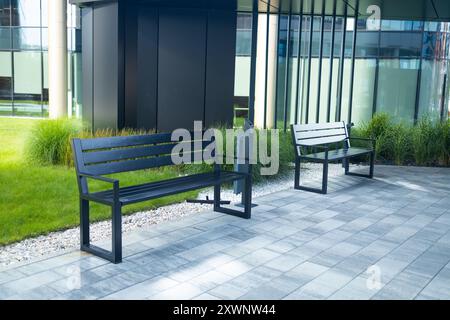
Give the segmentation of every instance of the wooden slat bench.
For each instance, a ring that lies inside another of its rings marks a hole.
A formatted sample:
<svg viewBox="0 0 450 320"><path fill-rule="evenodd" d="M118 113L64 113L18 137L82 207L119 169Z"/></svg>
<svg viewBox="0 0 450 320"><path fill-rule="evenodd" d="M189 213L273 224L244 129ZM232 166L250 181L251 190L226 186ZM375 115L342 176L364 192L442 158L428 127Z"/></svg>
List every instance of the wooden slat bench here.
<svg viewBox="0 0 450 320"><path fill-rule="evenodd" d="M338 122L336 123L315 124L301 125L291 125L292 137L296 155L295 168L295 189L325 194L327 194L328 180L328 163L335 162L343 161L345 166L345 174L364 177L373 178L374 173L375 147L375 140L362 138L350 138L345 122ZM323 163L323 169L322 188L320 189L301 186L300 175L302 161L307 161ZM370 171L369 175L355 173L351 173L349 169L350 162L349 159L369 154L370 158ZM364 148L355 148L351 147L351 140L357 140L366 141L371 143L370 147ZM338 147L334 149L330 147L334 145Z"/></svg>
<svg viewBox="0 0 450 320"><path fill-rule="evenodd" d="M120 263L122 259L122 206L208 187L214 187L214 211L232 215L247 219L251 218L251 193L252 183L250 174L227 171L223 171L219 165L215 165L214 172L197 174L167 180L126 187L120 187L119 180L108 178L103 175L150 169L174 165L171 157L173 149L178 143L171 141L171 134L155 134L151 135L91 139L73 139L72 144L74 155L75 165L80 197L80 218L81 250L88 252L115 263ZM108 251L90 244L89 225L89 204L90 200L112 207L112 252ZM240 180L244 180L244 190L242 194L244 206L243 212L228 208L221 207L220 195L222 184ZM88 179L103 181L112 185L112 189L99 192L89 192ZM193 160L196 153L202 153L212 141L204 141L200 143L194 143L194 141L181 142L191 144L191 149L188 155Z"/></svg>

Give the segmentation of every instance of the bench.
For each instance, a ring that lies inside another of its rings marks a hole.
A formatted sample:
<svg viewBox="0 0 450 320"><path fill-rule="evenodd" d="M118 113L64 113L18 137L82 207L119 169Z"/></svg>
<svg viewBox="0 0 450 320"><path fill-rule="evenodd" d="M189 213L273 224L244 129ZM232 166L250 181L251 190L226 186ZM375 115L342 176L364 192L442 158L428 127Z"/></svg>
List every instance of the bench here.
<svg viewBox="0 0 450 320"><path fill-rule="evenodd" d="M327 194L328 180L328 163L335 162L343 161L346 175L350 175L371 178L373 178L374 172L375 148L376 150L375 140L363 138L350 138L345 122L338 122L336 123L297 125L291 125L292 137L296 155L295 168L295 189L308 191L323 194ZM320 189L301 186L300 175L302 160L306 161L323 163L323 167L322 188ZM369 175L355 173L351 173L349 169L350 163L349 159L356 157L364 156L365 155L370 155L370 171ZM365 141L371 144L368 148L351 147L351 140ZM331 149L332 144L336 146L336 149Z"/></svg>
<svg viewBox="0 0 450 320"><path fill-rule="evenodd" d="M171 134L155 134L151 135L87 139L72 139L72 145L80 199L80 222L81 250L92 254L115 263L120 263L122 259L122 207L128 205L149 200L214 186L214 211L247 219L251 218L251 193L252 183L250 174L222 170L220 165L215 164L213 172L184 176L164 181L153 182L134 186L121 187L119 181L105 176L112 174L157 168L174 165L171 157L173 148L180 142L171 142ZM90 201L110 206L112 211L112 250L108 251L90 244L89 225L89 205ZM235 182L233 181L244 181L244 190L242 194L244 207L243 211L222 207L220 197L222 184ZM193 146L181 155L195 159L195 155L204 150L212 141L193 142L195 141L182 141ZM108 183L113 187L105 191L90 192L88 184L88 180L96 180Z"/></svg>

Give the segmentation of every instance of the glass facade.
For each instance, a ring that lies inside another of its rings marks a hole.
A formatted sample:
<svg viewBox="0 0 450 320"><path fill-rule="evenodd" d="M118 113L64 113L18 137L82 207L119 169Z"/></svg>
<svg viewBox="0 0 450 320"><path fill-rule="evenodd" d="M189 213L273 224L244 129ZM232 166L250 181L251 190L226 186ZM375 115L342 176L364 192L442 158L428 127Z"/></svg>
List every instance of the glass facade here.
<svg viewBox="0 0 450 320"><path fill-rule="evenodd" d="M7 116L31 116L44 117L48 115L48 52L47 7L51 0L0 0L0 115ZM81 65L81 24L79 10L74 6L68 4L68 59L69 77L68 82L69 86L68 99L70 108L74 114L79 114L79 109L81 105L81 79L80 75Z"/></svg>
<svg viewBox="0 0 450 320"><path fill-rule="evenodd" d="M425 115L434 119L446 119L449 113L450 29L450 22L405 21L383 20L380 27L374 30L363 18L355 19L353 10L349 7L346 15L330 16L323 13L332 11L331 7L321 13L321 8L314 10L315 14L301 14L267 13L278 22L269 26L269 34L276 34L276 75L271 83L266 84L265 88L276 87L275 103L255 103L255 114L260 108L269 118L262 122L255 118L255 124L260 127L264 126L285 128L294 123L310 123L336 121L348 121L357 124L368 121L377 112L385 112L392 115L395 120L412 123ZM245 37L237 35L238 48L249 48L245 51L238 49L237 54L241 60L247 57L246 63L251 64L251 27ZM248 85L248 72L236 67L236 82L242 86ZM239 26L251 22L251 14L242 13L238 15ZM257 74L261 75L271 70L257 70ZM267 18L266 14L259 13L259 20ZM256 94L268 95L267 89ZM261 56L270 59L258 51L257 58ZM258 32L268 32L259 27ZM271 100L256 98L257 101Z"/></svg>

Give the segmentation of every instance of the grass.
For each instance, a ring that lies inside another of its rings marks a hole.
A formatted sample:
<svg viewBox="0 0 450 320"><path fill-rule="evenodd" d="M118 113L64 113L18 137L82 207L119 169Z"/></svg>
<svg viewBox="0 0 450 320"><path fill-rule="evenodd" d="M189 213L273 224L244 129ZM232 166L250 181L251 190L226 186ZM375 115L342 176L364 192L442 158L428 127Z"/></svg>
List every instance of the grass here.
<svg viewBox="0 0 450 320"><path fill-rule="evenodd" d="M25 154L25 145L30 136L30 132L37 122L43 120L0 118L0 245L12 243L23 239L77 226L79 222L78 191L74 169L62 165L50 166L44 166L29 161ZM113 176L121 179L121 186L166 179L175 177L178 173L168 169L121 174ZM124 208L124 215L169 204L183 201L187 198L197 197L198 192L190 192L183 194L154 200L130 206ZM109 207L91 204L91 221L99 221L111 218ZM94 182L91 186L93 191L104 189L107 185Z"/></svg>
<svg viewBox="0 0 450 320"><path fill-rule="evenodd" d="M400 122L396 122L387 114L380 113L375 115L372 120L357 128L352 129L352 136L370 137L377 139L377 157L379 162L400 165L437 166L450 166L450 120L444 121L433 121L427 117L420 119L416 125L408 124Z"/></svg>

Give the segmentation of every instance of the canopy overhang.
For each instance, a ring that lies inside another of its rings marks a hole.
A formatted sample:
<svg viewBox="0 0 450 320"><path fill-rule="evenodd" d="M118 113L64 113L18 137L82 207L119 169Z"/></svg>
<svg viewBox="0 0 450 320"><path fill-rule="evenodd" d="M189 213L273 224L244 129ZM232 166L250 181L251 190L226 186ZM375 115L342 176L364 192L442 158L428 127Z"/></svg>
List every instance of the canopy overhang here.
<svg viewBox="0 0 450 320"><path fill-rule="evenodd" d="M381 10L381 15L382 19L396 20L433 21L450 21L450 0L359 0L359 16L364 17L371 15L372 11L368 10L370 6L377 5ZM209 7L235 7L239 11L252 11L254 0L151 0L133 0L139 2L144 2L153 3L156 5L164 5L191 6L196 8ZM304 14L311 14L311 0L258 0L258 11L267 13L268 5L271 13L286 13L300 14L301 1L304 1L303 6L303 10ZM337 0L337 15L343 15L344 11L344 6L348 4L348 16L354 16L357 0ZM321 14L323 2L325 4L325 11L327 15L332 15L333 2L336 0L314 0L314 14ZM104 2L119 1L124 0L69 0L73 4L87 6L97 4Z"/></svg>

